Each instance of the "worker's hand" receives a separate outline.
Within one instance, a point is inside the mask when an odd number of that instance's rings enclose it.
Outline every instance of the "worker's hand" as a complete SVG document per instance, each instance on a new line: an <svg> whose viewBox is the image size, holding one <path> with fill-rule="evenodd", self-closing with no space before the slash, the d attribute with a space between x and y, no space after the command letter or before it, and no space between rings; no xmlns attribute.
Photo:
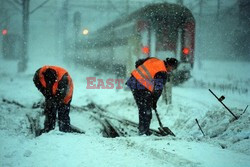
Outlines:
<svg viewBox="0 0 250 167"><path fill-rule="evenodd" d="M58 104L58 101L57 103L56 98L52 97L48 97L45 101L45 103L46 107L51 108L52 108Z"/></svg>

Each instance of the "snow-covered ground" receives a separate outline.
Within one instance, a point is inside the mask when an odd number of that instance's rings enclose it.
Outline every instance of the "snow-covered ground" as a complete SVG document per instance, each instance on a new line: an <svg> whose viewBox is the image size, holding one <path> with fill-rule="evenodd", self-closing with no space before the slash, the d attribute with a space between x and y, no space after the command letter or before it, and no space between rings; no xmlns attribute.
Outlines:
<svg viewBox="0 0 250 167"><path fill-rule="evenodd" d="M43 98L34 85L32 79L34 72L46 62L40 62L30 60L28 72L20 74L16 73L16 62L0 59L0 166L105 166L203 166L207 167L228 166L236 166L247 167L250 163L250 108L241 116L246 106L250 104L250 78L248 74L250 70L250 62L203 61L200 67L196 66L192 72L193 78L184 84L173 88L173 101L172 105L166 105L161 98L158 103L158 111L164 125L170 127L178 137L134 136L130 137L104 138L100 131L100 125L94 123L86 112L77 112L72 108L70 115L72 124L86 131L86 134L67 134L59 132L57 128L53 131L35 138L30 134L28 122L26 114L36 115L42 111L41 109L32 109L32 105ZM127 90L105 89L86 89L87 84L86 77L96 77L102 79L111 78L115 76L101 73L97 74L94 70L66 65L52 61L48 63L66 67L74 80L74 94L72 105L77 106L84 106L93 101L106 110L110 116L129 119L138 123L138 111L131 93ZM227 98L223 101L240 119L234 120L232 115L222 106L207 89L211 88L217 96L223 95ZM150 128L157 129L158 123L154 115ZM24 107L2 101L2 99L13 100L23 105ZM198 119L201 126L206 136L204 138L194 119Z"/></svg>

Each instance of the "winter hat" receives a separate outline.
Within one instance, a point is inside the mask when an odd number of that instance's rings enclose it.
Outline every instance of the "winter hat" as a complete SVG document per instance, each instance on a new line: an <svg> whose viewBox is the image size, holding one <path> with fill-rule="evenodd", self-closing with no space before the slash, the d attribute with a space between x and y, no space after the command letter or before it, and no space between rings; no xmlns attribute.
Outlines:
<svg viewBox="0 0 250 167"><path fill-rule="evenodd" d="M48 68L44 73L43 71L44 78L46 83L54 83L56 81L57 77L56 71L50 68Z"/></svg>
<svg viewBox="0 0 250 167"><path fill-rule="evenodd" d="M178 67L178 63L179 64L177 59L173 58L166 58L166 62L165 60L167 66L168 65L173 67L173 69L176 69Z"/></svg>

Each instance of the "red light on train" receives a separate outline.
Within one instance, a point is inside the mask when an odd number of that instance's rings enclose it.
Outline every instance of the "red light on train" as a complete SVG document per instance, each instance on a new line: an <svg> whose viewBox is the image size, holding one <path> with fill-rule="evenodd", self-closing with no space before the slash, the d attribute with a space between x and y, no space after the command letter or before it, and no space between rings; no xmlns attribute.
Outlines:
<svg viewBox="0 0 250 167"><path fill-rule="evenodd" d="M145 54L149 54L149 50L150 51L148 46L144 46L142 49L142 53Z"/></svg>
<svg viewBox="0 0 250 167"><path fill-rule="evenodd" d="M190 51L188 48L183 48L182 52L184 53L182 54L188 55Z"/></svg>
<svg viewBox="0 0 250 167"><path fill-rule="evenodd" d="M2 31L2 35L7 35L8 31L7 29L3 29Z"/></svg>

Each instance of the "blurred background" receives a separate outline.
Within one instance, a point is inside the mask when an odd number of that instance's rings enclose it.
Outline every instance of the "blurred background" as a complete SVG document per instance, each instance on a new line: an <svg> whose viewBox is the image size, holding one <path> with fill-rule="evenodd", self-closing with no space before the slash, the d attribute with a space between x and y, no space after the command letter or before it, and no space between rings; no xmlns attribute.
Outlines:
<svg viewBox="0 0 250 167"><path fill-rule="evenodd" d="M129 14L136 10L149 4L165 2L178 4L186 6L192 13L195 18L196 24L195 35L195 61L201 64L202 60L211 59L242 61L250 61L250 4L250 0L94 0L92 1L84 0L0 0L0 28L1 32L0 39L0 56L6 59L19 60L18 71L26 71L28 62L45 61L45 59L66 60L75 52L74 42L88 38L99 28L109 23L118 18ZM77 53L80 58L84 53Z"/></svg>

